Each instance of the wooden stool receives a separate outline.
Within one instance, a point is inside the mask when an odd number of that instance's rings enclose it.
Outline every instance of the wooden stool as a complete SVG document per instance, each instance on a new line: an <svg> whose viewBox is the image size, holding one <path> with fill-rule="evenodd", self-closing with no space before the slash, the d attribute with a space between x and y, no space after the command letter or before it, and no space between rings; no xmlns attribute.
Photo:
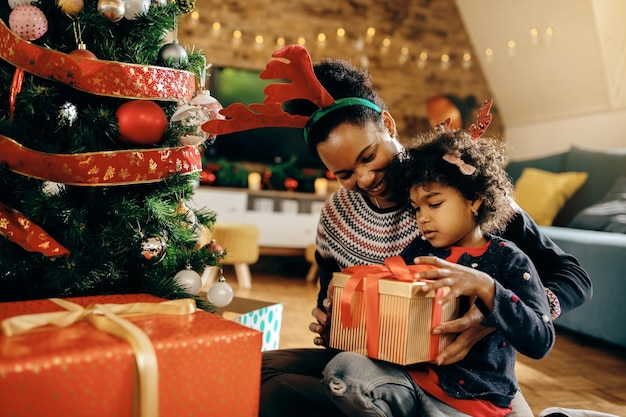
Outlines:
<svg viewBox="0 0 626 417"><path fill-rule="evenodd" d="M258 229L255 225L227 223L220 223L216 222L213 228L210 232L212 236L208 239L212 239L226 251L226 255L223 260L223 264L228 265L233 265L234 267L239 287L243 289L251 289L251 277L249 265L257 262L259 257L258 233ZM203 289L207 288L216 279L219 272L218 268L212 268L215 270L203 285ZM204 233L203 240L206 240L206 231Z"/></svg>
<svg viewBox="0 0 626 417"><path fill-rule="evenodd" d="M314 242L305 248L305 259L311 264L308 272L306 276L306 282L316 282L318 277L318 269L315 257L316 246Z"/></svg>

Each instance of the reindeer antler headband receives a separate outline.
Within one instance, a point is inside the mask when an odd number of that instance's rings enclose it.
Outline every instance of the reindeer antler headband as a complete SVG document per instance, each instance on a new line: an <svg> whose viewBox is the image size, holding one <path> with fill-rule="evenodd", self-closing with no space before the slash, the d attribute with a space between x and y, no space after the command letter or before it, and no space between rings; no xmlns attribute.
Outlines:
<svg viewBox="0 0 626 417"><path fill-rule="evenodd" d="M264 92L266 96L263 104L251 104L247 107L240 103L234 103L219 112L227 119L214 119L202 124L202 130L214 135L225 134L263 127L281 127L302 128L306 143L310 128L323 117L333 111L347 106L360 105L370 108L380 113L382 110L375 104L368 100L358 97L350 97L335 100L320 83L314 73L310 55L304 47L299 45L290 45L280 49L272 54L272 58L281 58L269 62L264 70L260 75L260 79L286 79L292 82L282 82L273 83L265 87ZM282 110L282 103L293 99L307 99L319 107L310 117L290 114Z"/></svg>

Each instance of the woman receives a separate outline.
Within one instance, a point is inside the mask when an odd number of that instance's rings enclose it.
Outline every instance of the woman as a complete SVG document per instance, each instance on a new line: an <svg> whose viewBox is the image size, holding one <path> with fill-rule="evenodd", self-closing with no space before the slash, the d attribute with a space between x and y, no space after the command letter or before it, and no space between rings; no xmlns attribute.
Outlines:
<svg viewBox="0 0 626 417"><path fill-rule="evenodd" d="M314 66L314 80L323 86L323 93L330 95L335 103L326 105L312 114L303 130L306 142L342 185L327 201L321 214L316 241L320 288L317 305L312 312L315 321L308 328L319 335L313 340L316 345L326 345L331 301L326 296L332 273L352 265L382 263L385 258L399 254L419 235L413 209L406 201L395 201L385 182L385 169L403 149L398 140L395 121L373 88L368 74L345 61L328 59ZM290 416L343 416L326 394L320 382L324 368L337 352L330 349L311 348L277 350L264 353L262 375L260 417ZM590 280L575 258L565 253L540 231L531 218L517 207L516 213L502 236L516 243L535 263L549 299L553 319L589 300L591 293ZM492 331L479 325L484 316L474 307L464 317L438 326L434 331L460 333L455 342L442 351L436 360L438 364L451 364L463 359L473 344ZM420 262L435 265L455 274L481 274L477 271L436 258L420 258ZM519 392L513 403L513 415L533 416L530 409ZM291 45L273 55L296 59L304 48ZM228 121L211 121L206 131L219 134L218 124L226 125ZM440 270L423 272L421 278L430 278ZM287 78L274 71L264 78ZM222 114L233 117L226 109ZM303 89L302 84L293 88Z"/></svg>

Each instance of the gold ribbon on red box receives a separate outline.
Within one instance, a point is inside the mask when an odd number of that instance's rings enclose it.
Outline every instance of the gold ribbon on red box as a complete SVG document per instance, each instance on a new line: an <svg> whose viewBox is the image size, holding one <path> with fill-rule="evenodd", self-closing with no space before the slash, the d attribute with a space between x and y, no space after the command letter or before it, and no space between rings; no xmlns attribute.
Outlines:
<svg viewBox="0 0 626 417"><path fill-rule="evenodd" d="M71 55L36 45L21 38L9 29L4 22L0 20L0 57L17 68L42 78L59 81L80 90L97 95L124 98L136 98L173 101L190 101L195 91L195 76L191 72L156 66L150 66L101 60Z"/></svg>
<svg viewBox="0 0 626 417"><path fill-rule="evenodd" d="M184 315L196 312L196 305L194 299L182 299L165 301L160 303L140 302L124 304L95 304L85 307L67 300L52 297L50 300L68 311L62 311L22 315L9 318L2 321L1 325L3 333L7 336L12 336L21 334L43 326L54 325L58 327L65 327L81 320L88 320L98 329L109 333L125 340L130 344L135 355L138 370L139 394L139 417L153 417L159 415L158 366L155 350L147 334L134 324L122 317L157 314Z"/></svg>
<svg viewBox="0 0 626 417"><path fill-rule="evenodd" d="M361 287L363 291L365 302L366 344L368 356L374 358L378 358L379 346L379 279L393 279L406 282L416 282L414 275L425 270L437 268L430 265L407 265L399 255L385 259L385 265L359 265L346 268L341 271L351 275L343 289L340 301L341 317L343 326L348 328L356 326L352 319L351 302L355 291ZM444 297L444 288L437 288L434 295L431 321L432 329L441 323L443 311L443 306L439 301ZM438 353L440 335L431 334L429 360L434 360Z"/></svg>

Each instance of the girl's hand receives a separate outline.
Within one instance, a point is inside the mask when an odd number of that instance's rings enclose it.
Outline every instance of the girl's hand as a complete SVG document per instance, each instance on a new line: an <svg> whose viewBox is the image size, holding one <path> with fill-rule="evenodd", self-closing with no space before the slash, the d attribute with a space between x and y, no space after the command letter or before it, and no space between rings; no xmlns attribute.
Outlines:
<svg viewBox="0 0 626 417"><path fill-rule="evenodd" d="M426 292L443 287L449 287L450 291L445 295L441 301L443 303L451 301L460 296L475 296L481 299L488 309L493 310L495 291L495 281L487 274L472 268L452 263L437 257L427 256L415 257L414 263L419 264L435 265L438 269L431 269L423 271L414 275L415 279L421 279L432 280L422 287L422 291Z"/></svg>

